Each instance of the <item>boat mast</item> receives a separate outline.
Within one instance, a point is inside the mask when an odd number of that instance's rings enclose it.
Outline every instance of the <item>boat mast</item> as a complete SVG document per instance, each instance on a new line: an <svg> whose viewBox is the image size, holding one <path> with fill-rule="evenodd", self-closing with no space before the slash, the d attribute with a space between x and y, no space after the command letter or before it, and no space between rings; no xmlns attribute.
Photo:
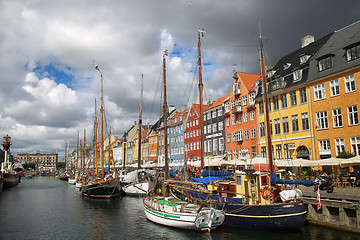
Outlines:
<svg viewBox="0 0 360 240"><path fill-rule="evenodd" d="M74 172L78 171L79 165L78 167L79 163L79 133L78 131L77 141L77 145L76 160L76 171Z"/></svg>
<svg viewBox="0 0 360 240"><path fill-rule="evenodd" d="M266 73L264 63L264 59L263 44L261 36L260 37L260 51L261 69L261 73L263 84L263 100L265 107L266 124L267 136L268 153L269 161L269 168L270 174L273 173L273 165L272 150L271 146L272 146L270 133L269 118L268 100L267 96L267 92Z"/></svg>
<svg viewBox="0 0 360 240"><path fill-rule="evenodd" d="M86 156L86 129L84 129L84 137L83 152L83 167L82 172L84 176L85 173L85 164L86 160L85 162Z"/></svg>
<svg viewBox="0 0 360 240"><path fill-rule="evenodd" d="M164 126L164 145L165 165L165 180L168 180L169 178L169 172L168 153L167 133L167 117L168 109L167 104L166 85L166 61L165 56L167 56L167 49L166 49L164 54L163 55L163 85L164 89L163 104L163 114L164 122L163 120Z"/></svg>
<svg viewBox="0 0 360 240"><path fill-rule="evenodd" d="M124 132L123 141L123 170L127 169L126 168L126 136L127 136L126 132Z"/></svg>
<svg viewBox="0 0 360 240"><path fill-rule="evenodd" d="M98 172L98 161L97 163L98 157L98 151L97 134L97 112L96 108L97 110L96 97L95 100L95 111L94 128L94 152L95 168L95 172L97 176Z"/></svg>
<svg viewBox="0 0 360 240"><path fill-rule="evenodd" d="M203 119L203 102L202 98L203 92L202 73L201 56L201 49L200 38L204 36L205 30L203 29L199 29L198 32L198 57L199 77L199 85L198 83L199 89L199 93L200 111L199 115L200 133L200 159L201 163L200 168L203 169L204 167L204 157L203 153L204 145L204 138Z"/></svg>
<svg viewBox="0 0 360 240"><path fill-rule="evenodd" d="M138 130L139 128L138 141L138 169L142 168L141 167L141 136L142 120L142 106L143 90L143 73L141 76L141 91L140 106L139 119L139 123Z"/></svg>

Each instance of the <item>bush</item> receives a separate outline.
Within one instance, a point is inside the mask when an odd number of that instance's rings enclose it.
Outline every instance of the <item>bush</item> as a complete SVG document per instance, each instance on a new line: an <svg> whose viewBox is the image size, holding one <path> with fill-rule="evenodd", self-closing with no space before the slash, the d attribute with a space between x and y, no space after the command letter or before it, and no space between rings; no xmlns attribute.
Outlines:
<svg viewBox="0 0 360 240"><path fill-rule="evenodd" d="M23 168L26 169L35 169L35 163L25 163L24 165L23 163Z"/></svg>
<svg viewBox="0 0 360 240"><path fill-rule="evenodd" d="M57 162L56 165L57 170L59 168L65 168L65 162Z"/></svg>
<svg viewBox="0 0 360 240"><path fill-rule="evenodd" d="M352 153L348 152L344 152L346 151L339 153L337 157L338 158L346 159L354 157L354 155Z"/></svg>

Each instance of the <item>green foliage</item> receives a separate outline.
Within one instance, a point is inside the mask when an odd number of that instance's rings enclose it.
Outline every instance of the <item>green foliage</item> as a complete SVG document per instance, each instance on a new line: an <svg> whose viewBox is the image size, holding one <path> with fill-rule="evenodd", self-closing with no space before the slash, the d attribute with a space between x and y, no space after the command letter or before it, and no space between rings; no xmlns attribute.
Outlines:
<svg viewBox="0 0 360 240"><path fill-rule="evenodd" d="M25 163L24 165L23 163L23 168L26 169L35 169L35 163Z"/></svg>
<svg viewBox="0 0 360 240"><path fill-rule="evenodd" d="M344 152L339 153L337 157L338 158L346 159L354 157L354 155L352 153L343 151Z"/></svg>
<svg viewBox="0 0 360 240"><path fill-rule="evenodd" d="M57 162L56 165L57 170L59 168L65 168L65 162Z"/></svg>
<svg viewBox="0 0 360 240"><path fill-rule="evenodd" d="M303 170L301 174L302 177L307 177L311 176L311 170L306 168L304 169Z"/></svg>

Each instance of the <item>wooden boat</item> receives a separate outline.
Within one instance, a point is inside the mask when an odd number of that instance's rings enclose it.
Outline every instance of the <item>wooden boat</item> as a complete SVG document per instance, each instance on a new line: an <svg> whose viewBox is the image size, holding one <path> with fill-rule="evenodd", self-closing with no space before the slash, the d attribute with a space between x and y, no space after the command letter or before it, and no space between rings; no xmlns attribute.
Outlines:
<svg viewBox="0 0 360 240"><path fill-rule="evenodd" d="M183 201L177 199L172 197L156 196L145 196L143 199L143 205L146 216L149 220L155 223L166 226L184 229L198 230L205 231L210 231L220 226L223 222L225 218L224 212L220 210L208 207L201 206L190 203Z"/></svg>
<svg viewBox="0 0 360 240"><path fill-rule="evenodd" d="M297 231L301 231L306 218L307 211L305 206L301 201L301 192L290 197L286 197L287 193L284 189L284 184L280 180L282 177L280 172L274 172L274 167L272 161L271 141L269 129L269 122L267 117L267 129L269 157L268 172L255 171L255 169L248 169L243 172L234 174L231 180L222 180L215 184L207 186L213 187L207 191L198 187L191 186L180 183L171 184L171 189L175 195L191 201L201 202L209 198L211 203L216 205L216 209L224 209L226 213L225 224L234 226L259 230ZM262 71L262 78L264 86L266 86L266 81L263 57L263 45L260 37L260 50ZM264 89L264 104L266 113L268 117L268 109L266 89Z"/></svg>
<svg viewBox="0 0 360 240"><path fill-rule="evenodd" d="M104 167L104 148L103 125L103 113L104 109L103 104L103 80L102 73L96 64L95 69L101 73L101 108L100 110L101 114L100 149L101 157L100 155L101 167L101 172L102 173L98 174L97 165L97 146L98 148L96 137L95 138L95 147L94 145L95 152L94 156L96 160L96 170L94 178L87 183L82 185L81 189L81 194L83 197L96 198L111 199L119 196L123 193L122 188L120 184L119 178L111 175L105 176ZM96 112L96 99L95 102L95 132L97 131Z"/></svg>

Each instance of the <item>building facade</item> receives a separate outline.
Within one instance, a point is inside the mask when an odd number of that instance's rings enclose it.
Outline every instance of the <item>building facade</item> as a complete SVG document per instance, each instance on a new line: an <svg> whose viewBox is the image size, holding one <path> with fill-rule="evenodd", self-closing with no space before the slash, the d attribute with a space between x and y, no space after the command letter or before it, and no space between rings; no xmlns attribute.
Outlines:
<svg viewBox="0 0 360 240"><path fill-rule="evenodd" d="M24 164L25 163L35 163L36 169L38 169L42 167L47 168L56 168L56 164L58 160L58 153L41 153L37 152L39 153L19 153L18 156L19 161Z"/></svg>

